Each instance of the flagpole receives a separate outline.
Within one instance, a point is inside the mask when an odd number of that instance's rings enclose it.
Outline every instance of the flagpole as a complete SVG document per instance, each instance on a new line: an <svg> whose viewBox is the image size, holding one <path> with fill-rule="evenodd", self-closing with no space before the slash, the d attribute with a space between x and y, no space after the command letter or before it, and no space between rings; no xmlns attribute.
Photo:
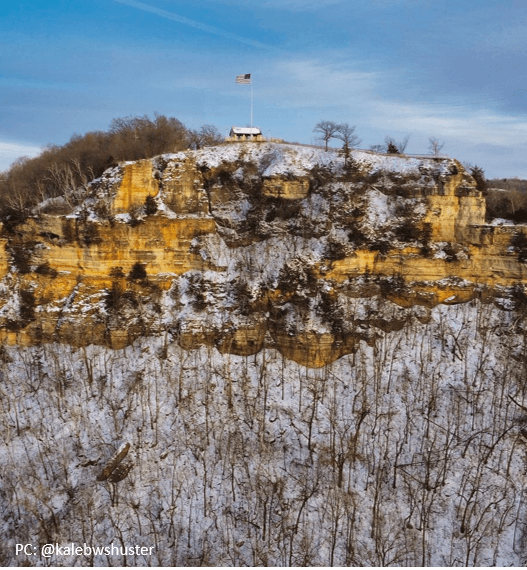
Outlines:
<svg viewBox="0 0 527 570"><path fill-rule="evenodd" d="M239 84L245 84L243 85L249 84L251 88L250 93L250 125L252 130L253 120L253 102L252 81L251 74L244 74L236 76L236 83ZM252 132L251 134L250 136L252 136Z"/></svg>

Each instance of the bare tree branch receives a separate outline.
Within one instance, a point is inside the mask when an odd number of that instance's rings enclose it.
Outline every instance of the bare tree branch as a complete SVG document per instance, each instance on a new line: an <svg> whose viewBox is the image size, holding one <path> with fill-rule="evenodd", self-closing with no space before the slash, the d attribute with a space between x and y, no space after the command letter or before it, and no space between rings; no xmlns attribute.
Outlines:
<svg viewBox="0 0 527 570"><path fill-rule="evenodd" d="M393 137L389 136L385 136L385 144L386 152L390 154L400 154L404 153L410 138L410 135L406 135L401 141L396 141Z"/></svg>
<svg viewBox="0 0 527 570"><path fill-rule="evenodd" d="M429 137L429 149L433 155L439 155L441 151L445 144L444 142L440 142L436 137Z"/></svg>
<svg viewBox="0 0 527 570"><path fill-rule="evenodd" d="M350 148L355 147L361 143L361 140L355 133L356 126L351 126L347 123L340 124L338 130L334 137L341 140L345 144L342 146Z"/></svg>
<svg viewBox="0 0 527 570"><path fill-rule="evenodd" d="M325 145L326 152L328 148L328 143L331 138L336 138L337 133L339 133L341 126L333 121L321 121L317 123L313 130L313 132L320 134L320 139L324 141Z"/></svg>

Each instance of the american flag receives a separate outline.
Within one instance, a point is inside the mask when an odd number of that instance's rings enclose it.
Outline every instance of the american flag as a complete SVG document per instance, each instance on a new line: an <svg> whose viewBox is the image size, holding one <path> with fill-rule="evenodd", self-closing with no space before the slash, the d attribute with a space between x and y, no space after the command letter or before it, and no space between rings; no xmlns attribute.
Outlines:
<svg viewBox="0 0 527 570"><path fill-rule="evenodd" d="M236 84L251 84L251 74L243 74L245 75L240 75L236 76Z"/></svg>

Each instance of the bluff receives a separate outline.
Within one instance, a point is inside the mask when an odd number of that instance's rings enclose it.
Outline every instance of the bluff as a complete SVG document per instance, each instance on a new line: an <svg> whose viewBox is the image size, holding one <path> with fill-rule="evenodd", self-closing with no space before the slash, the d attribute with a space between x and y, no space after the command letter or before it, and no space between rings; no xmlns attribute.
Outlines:
<svg viewBox="0 0 527 570"><path fill-rule="evenodd" d="M58 201L45 203L23 224L7 219L1 233L0 380L0 561L1 565L152 566L524 566L527 562L527 299L524 291L527 244L522 226L486 224L484 196L457 160L392 156L356 151L347 156L294 145L240 143L184 152L117 166L93 182L81 206L60 215ZM44 558L39 549L46 544L62 548ZM148 549L149 556L119 548L134 545ZM34 551L17 552L17 545L33 545ZM65 549L72 545L84 547L81 555ZM120 550L106 555L102 549L115 545Z"/></svg>
<svg viewBox="0 0 527 570"><path fill-rule="evenodd" d="M0 255L0 340L9 344L26 345L57 341L75 346L98 345L121 349L141 336L166 332L186 350L205 344L236 355L256 354L265 346L279 350L284 356L311 367L319 367L355 350L359 340L374 342L377 331L398 329L415 319L425 321L433 306L468 302L476 298L510 310L522 295L526 272L523 255L525 227L488 225L485 220L485 201L474 180L456 159L417 158L353 151L349 157L299 145L238 143L160 156L147 160L120 164L92 182L85 202L68 215L53 215L45 204L22 224L2 227Z"/></svg>

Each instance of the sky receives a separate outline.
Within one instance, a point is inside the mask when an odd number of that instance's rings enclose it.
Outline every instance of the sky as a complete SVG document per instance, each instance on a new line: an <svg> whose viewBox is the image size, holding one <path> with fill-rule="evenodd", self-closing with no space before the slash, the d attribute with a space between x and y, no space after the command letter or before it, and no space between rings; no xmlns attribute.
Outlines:
<svg viewBox="0 0 527 570"><path fill-rule="evenodd" d="M322 119L355 125L363 148L382 143L387 135L399 140L411 135L406 153L429 153L429 136L444 142L443 153L483 168L488 177L527 177L527 2L523 0L80 0L36 0L0 4L0 172L21 156L34 156L47 144L64 144L75 134L107 129L113 118L161 114L175 117L191 128L213 123L224 134L233 125L250 125L251 86L235 84L235 75L251 73L254 123L264 134L293 142L316 143L313 127Z"/></svg>

